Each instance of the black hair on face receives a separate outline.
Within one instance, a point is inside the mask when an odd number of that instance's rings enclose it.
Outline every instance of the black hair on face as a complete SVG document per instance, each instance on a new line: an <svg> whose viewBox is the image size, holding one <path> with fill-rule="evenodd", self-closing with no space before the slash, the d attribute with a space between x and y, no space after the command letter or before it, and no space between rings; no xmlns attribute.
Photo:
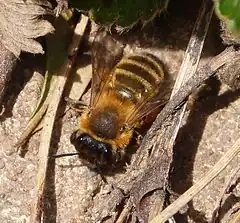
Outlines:
<svg viewBox="0 0 240 223"><path fill-rule="evenodd" d="M80 153L81 158L86 159L92 163L93 164L95 164L99 166L102 166L113 163L113 157L111 145L103 142L101 142L95 139L89 135L85 133L80 133L79 131L75 131L77 132L72 133L70 140L73 145L75 146L76 150Z"/></svg>

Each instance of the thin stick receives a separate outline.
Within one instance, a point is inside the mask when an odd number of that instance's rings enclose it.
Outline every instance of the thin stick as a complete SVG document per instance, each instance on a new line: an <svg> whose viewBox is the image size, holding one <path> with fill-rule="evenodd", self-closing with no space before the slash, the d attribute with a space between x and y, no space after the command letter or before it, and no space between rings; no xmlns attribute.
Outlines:
<svg viewBox="0 0 240 223"><path fill-rule="evenodd" d="M171 97L171 99L181 87L186 80L193 76L194 73L196 73L202 52L203 47L207 33L211 20L213 12L214 7L212 1L204 0L199 11L199 14L196 21L185 53L184 58L179 71L174 87ZM188 103L185 103L179 112L178 117L175 121L175 129L169 142L169 148L173 147L178 132Z"/></svg>
<svg viewBox="0 0 240 223"><path fill-rule="evenodd" d="M213 12L213 3L207 0L203 0L202 3L200 10L199 8L199 13L197 18L185 53L184 58L182 63L172 92L171 99L174 97L184 83L192 77L196 73L202 52L203 47L207 33L211 20ZM173 147L185 112L187 103L185 103L177 113L173 119L171 123L172 127L169 127L167 131L171 134L171 136L166 144L165 149L169 151L173 151ZM161 209L158 213L160 213Z"/></svg>
<svg viewBox="0 0 240 223"><path fill-rule="evenodd" d="M225 168L237 155L240 151L240 137L235 143L221 158L205 176L189 189L170 205L165 209L151 221L149 222L152 223L163 223L169 218L175 214L184 206L197 194L204 188L225 169Z"/></svg>
<svg viewBox="0 0 240 223"><path fill-rule="evenodd" d="M82 16L80 20L75 29L73 37L72 43L69 48L69 53L70 57L66 60L60 72L56 88L56 90L53 94L51 99L49 105L43 124L43 128L39 150L39 168L37 176L37 181L36 196L33 202L33 207L31 215L31 222L41 222L42 210L43 195L47 169L50 146L53 128L58 106L60 102L66 81L71 69L72 65L75 60L76 55L78 50L79 44L81 40L88 22L88 17Z"/></svg>
<svg viewBox="0 0 240 223"><path fill-rule="evenodd" d="M203 1L202 5L199 11L199 14L195 23L185 54L174 86L171 99L173 95L177 93L177 92L185 81L191 77L196 71L198 66L206 36L208 30L212 15L213 11L213 4L210 2L206 0L204 1Z"/></svg>

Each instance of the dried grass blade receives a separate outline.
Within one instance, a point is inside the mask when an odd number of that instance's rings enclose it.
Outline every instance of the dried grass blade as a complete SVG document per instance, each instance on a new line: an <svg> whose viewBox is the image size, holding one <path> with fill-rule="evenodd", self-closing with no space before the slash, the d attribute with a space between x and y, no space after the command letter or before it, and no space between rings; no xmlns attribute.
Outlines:
<svg viewBox="0 0 240 223"><path fill-rule="evenodd" d="M221 158L205 176L189 189L170 205L165 209L150 222L151 223L162 223L175 214L184 206L197 194L206 186L218 175L220 174L222 170L224 170L227 165L235 158L240 151L240 139L238 139L235 143Z"/></svg>
<svg viewBox="0 0 240 223"><path fill-rule="evenodd" d="M211 20L214 8L212 2L207 0L203 0L198 16L194 25L192 33L185 53L184 58L179 71L173 90L171 97L171 100L174 95L178 92L182 85L188 80L196 73L199 63L202 52L203 47L208 30ZM173 119L171 125L175 127L172 129L171 136L167 144L165 149L169 151L173 151L173 147L185 112L187 103L185 103L177 112Z"/></svg>
<svg viewBox="0 0 240 223"><path fill-rule="evenodd" d="M88 22L88 17L82 16L80 20L75 29L72 41L72 43L69 48L69 58L65 61L59 74L59 78L58 78L55 90L52 95L50 100L48 109L43 124L43 128L39 150L39 168L37 176L36 196L33 202L33 207L31 215L31 222L41 222L42 210L43 194L47 168L48 162L48 158L52 133L55 119L59 103L60 102L65 85L68 76L73 63L81 40Z"/></svg>
<svg viewBox="0 0 240 223"><path fill-rule="evenodd" d="M196 21L185 53L184 58L179 71L173 90L171 97L172 98L184 83L191 77L196 73L202 52L203 47L208 30L211 20L214 8L213 3L207 0L203 0L202 4ZM176 120L177 124L171 140L170 139L169 147L173 147L176 138L186 109L187 103L185 103L181 109L178 120Z"/></svg>

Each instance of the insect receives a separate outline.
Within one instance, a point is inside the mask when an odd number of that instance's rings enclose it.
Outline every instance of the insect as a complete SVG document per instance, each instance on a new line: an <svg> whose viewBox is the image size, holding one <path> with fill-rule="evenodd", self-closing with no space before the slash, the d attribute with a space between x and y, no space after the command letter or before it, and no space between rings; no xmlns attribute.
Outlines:
<svg viewBox="0 0 240 223"><path fill-rule="evenodd" d="M160 105L160 97L164 81L164 71L162 63L154 56L148 53L132 54L122 57L123 51L123 46L107 34L103 32L96 36L93 45L92 63L93 69L93 74L91 88L91 93L90 106L84 109L80 117L79 127L71 136L70 140L79 153L81 158L89 163L90 166L103 168L107 166L116 164L124 157L128 144L133 136L134 130L140 126L142 118L146 116Z"/></svg>

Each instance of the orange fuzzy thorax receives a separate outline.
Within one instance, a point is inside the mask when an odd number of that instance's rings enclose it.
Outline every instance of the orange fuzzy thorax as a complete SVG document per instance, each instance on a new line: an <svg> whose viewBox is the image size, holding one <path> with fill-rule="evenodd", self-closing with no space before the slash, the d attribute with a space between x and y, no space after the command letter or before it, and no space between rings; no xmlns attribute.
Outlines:
<svg viewBox="0 0 240 223"><path fill-rule="evenodd" d="M127 122L126 118L129 117L134 109L134 103L130 100L124 100L119 97L115 91L109 90L105 90L101 95L96 104L96 105L89 109L86 109L82 114L80 120L80 129L94 138L99 141L107 143L112 145L112 148L116 150L118 149L122 150L128 145L133 134L133 128L121 131L121 127L123 126L127 126ZM105 110L110 108L116 111L117 113L117 117L119 129L117 129L117 134L115 138L113 139L105 139L97 136L94 131L90 128L91 114L94 113L95 115L99 113L99 114Z"/></svg>

